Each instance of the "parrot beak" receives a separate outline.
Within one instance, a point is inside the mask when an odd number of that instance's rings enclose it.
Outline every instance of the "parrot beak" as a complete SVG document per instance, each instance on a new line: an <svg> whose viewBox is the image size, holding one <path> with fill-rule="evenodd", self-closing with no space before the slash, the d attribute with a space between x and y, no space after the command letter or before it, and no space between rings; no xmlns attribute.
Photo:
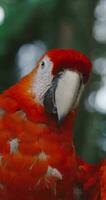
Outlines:
<svg viewBox="0 0 106 200"><path fill-rule="evenodd" d="M55 115L56 115L60 123L70 111L74 110L78 104L80 97L82 93L83 88L82 75L75 71L65 70L61 72L60 72L56 75L52 81L51 86L47 91L44 97L44 104L46 111Z"/></svg>

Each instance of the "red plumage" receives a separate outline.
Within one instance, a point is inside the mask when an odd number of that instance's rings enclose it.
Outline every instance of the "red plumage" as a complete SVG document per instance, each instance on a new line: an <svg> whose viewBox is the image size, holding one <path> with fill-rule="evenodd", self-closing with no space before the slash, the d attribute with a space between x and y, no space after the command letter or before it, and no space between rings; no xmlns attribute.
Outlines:
<svg viewBox="0 0 106 200"><path fill-rule="evenodd" d="M101 192L100 177L100 171L101 165L99 164L89 164L83 161L77 157L77 163L78 161L77 166L78 166L77 173L77 182L78 180L77 184L82 192L82 199L87 200L100 200L100 199L102 200L101 196Z"/></svg>
<svg viewBox="0 0 106 200"><path fill-rule="evenodd" d="M79 175L80 179L79 181L82 191L83 191L84 199L85 200L105 200L106 198L106 160L101 161L99 164L92 165L88 165L88 164L83 162L83 167L85 168L81 171L83 171L82 173L80 170L80 177ZM83 173L84 177L81 177L81 174ZM86 173L86 177L85 175Z"/></svg>
<svg viewBox="0 0 106 200"><path fill-rule="evenodd" d="M73 49L69 50L70 49L53 49L55 50L51 50L47 52L47 55L50 56L51 60L55 61L53 69L53 74L57 73L58 72L60 68L67 68L78 71L79 72L83 75L83 80L85 84L88 81L92 66L92 65L89 59L80 52L77 51Z"/></svg>
<svg viewBox="0 0 106 200"><path fill-rule="evenodd" d="M46 112L44 107L37 102L36 95L32 91L32 86L34 79L37 75L39 67L40 60L37 64L36 68L27 76L20 80L17 84L6 91L0 96L0 199L3 200L50 200L71 200L75 199L74 188L76 184L77 176L76 169L77 171L77 164L76 155L72 140L72 131L74 122L76 115L76 111L71 111L66 117L62 124L59 126L56 121L54 117ZM74 50L52 50L48 51L46 55L49 56L54 65L53 68L53 74L56 74L59 70L59 69L64 67L68 69L77 71L83 75L84 83L87 82L91 68L91 64L89 60L82 54Z"/></svg>

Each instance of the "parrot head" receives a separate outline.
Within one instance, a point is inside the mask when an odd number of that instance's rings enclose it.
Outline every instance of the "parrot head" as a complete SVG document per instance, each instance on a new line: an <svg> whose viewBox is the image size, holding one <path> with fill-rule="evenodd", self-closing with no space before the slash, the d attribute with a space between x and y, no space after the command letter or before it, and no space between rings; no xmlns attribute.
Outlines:
<svg viewBox="0 0 106 200"><path fill-rule="evenodd" d="M24 110L27 115L31 120L38 121L43 121L50 119L50 115L60 124L69 114L76 110L83 90L89 78L92 66L88 58L80 52L72 49L54 49L46 52L38 62L37 62L35 67L32 72L22 79L15 85L11 87L11 88L4 92L3 96L9 97L6 102L0 100L0 103L4 108L13 112L17 110Z"/></svg>
<svg viewBox="0 0 106 200"><path fill-rule="evenodd" d="M45 109L48 113L52 114L58 118L59 122L61 122L69 112L74 110L77 106L82 93L84 87L88 80L91 69L91 64L88 58L80 52L73 50L53 49L55 50L50 50L38 61L36 69L36 77L34 77L33 86L33 94L35 94L37 103L41 104Z"/></svg>

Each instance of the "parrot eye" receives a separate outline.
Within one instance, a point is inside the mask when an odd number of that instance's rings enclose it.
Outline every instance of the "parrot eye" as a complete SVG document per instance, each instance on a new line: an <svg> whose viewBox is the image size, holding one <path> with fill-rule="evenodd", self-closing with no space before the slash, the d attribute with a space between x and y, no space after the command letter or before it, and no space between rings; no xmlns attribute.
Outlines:
<svg viewBox="0 0 106 200"><path fill-rule="evenodd" d="M41 63L41 67L43 70L45 66L45 62L43 60Z"/></svg>

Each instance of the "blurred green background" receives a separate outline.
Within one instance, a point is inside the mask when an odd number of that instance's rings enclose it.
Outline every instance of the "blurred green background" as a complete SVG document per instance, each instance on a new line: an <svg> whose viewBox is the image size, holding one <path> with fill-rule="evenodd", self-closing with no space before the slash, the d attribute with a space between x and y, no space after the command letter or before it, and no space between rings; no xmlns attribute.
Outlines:
<svg viewBox="0 0 106 200"><path fill-rule="evenodd" d="M84 159L90 162L98 162L106 156L106 0L60 0L0 0L0 92L12 85L21 77L28 73L34 67L35 63L46 50L53 48L74 48L83 52L92 60L93 66L93 72L89 83L85 90L80 106L79 112L75 126L74 140L78 154Z"/></svg>

